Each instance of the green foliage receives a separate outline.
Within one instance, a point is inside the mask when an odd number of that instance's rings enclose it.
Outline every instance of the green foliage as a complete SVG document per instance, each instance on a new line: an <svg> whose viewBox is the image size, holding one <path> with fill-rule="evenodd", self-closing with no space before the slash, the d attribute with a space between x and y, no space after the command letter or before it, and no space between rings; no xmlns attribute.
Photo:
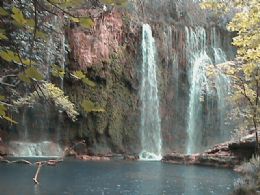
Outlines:
<svg viewBox="0 0 260 195"><path fill-rule="evenodd" d="M12 51L9 50L3 51L4 50L0 51L0 57L4 60L8 62L10 62L19 63L20 61L19 56L15 53Z"/></svg>
<svg viewBox="0 0 260 195"><path fill-rule="evenodd" d="M53 64L52 66L51 64L51 72L54 77L58 77L63 78L65 74L65 70L57 65Z"/></svg>
<svg viewBox="0 0 260 195"><path fill-rule="evenodd" d="M102 108L95 106L95 105L92 101L88 100L83 100L81 104L81 106L85 112L89 113L90 112L104 112L106 111Z"/></svg>
<svg viewBox="0 0 260 195"><path fill-rule="evenodd" d="M94 22L91 18L85 17L77 17L79 18L74 17L70 17L70 19L72 22L80 24L82 27L86 28L90 28L94 26Z"/></svg>
<svg viewBox="0 0 260 195"><path fill-rule="evenodd" d="M73 72L72 76L76 79L80 80L85 84L91 87L95 87L96 85L94 82L87 78L85 74L81 71L76 71L74 72Z"/></svg>
<svg viewBox="0 0 260 195"><path fill-rule="evenodd" d="M14 105L18 106L29 105L35 104L41 100L45 100L46 101L51 102L59 109L65 112L72 121L75 121L79 113L76 111L75 106L64 93L61 89L50 83L44 83L40 84L38 89L27 96L26 97L20 98L16 101L14 101Z"/></svg>
<svg viewBox="0 0 260 195"><path fill-rule="evenodd" d="M90 28L94 26L94 23L92 19L90 18L80 18L79 21L80 25L86 28Z"/></svg>
<svg viewBox="0 0 260 195"><path fill-rule="evenodd" d="M10 50L0 50L0 57L4 60L8 62L13 62L17 64L27 65L36 64L36 62L32 61L32 60L20 58L17 53L14 52Z"/></svg>
<svg viewBox="0 0 260 195"><path fill-rule="evenodd" d="M125 6L127 4L127 0L101 0L102 3L110 5L123 6Z"/></svg>
<svg viewBox="0 0 260 195"><path fill-rule="evenodd" d="M30 66L32 67L27 68L24 72L19 74L19 78L24 82L28 84L31 84L32 79L34 81L40 81L44 79L43 75L40 73L39 72L34 66Z"/></svg>
<svg viewBox="0 0 260 195"><path fill-rule="evenodd" d="M27 22L27 21L24 16L22 12L19 8L13 7L12 10L13 14L11 15L14 20L15 21L17 25L24 26Z"/></svg>
<svg viewBox="0 0 260 195"><path fill-rule="evenodd" d="M83 3L84 5L84 0L50 0L50 2L61 7L65 9L78 7L82 6Z"/></svg>
<svg viewBox="0 0 260 195"><path fill-rule="evenodd" d="M260 2L257 0L245 0L227 1L205 0L200 5L205 9L218 10L224 9L223 15L227 13L231 9L235 9L236 13L227 26L228 30L236 32L237 34L233 39L232 44L237 47L237 56L236 63L226 63L222 65L222 69L224 69L226 74L230 76L233 80L233 86L235 90L231 98L236 106L240 107L236 112L243 116L246 120L251 122L248 128L253 125L256 131L257 131L260 121L260 48Z"/></svg>
<svg viewBox="0 0 260 195"><path fill-rule="evenodd" d="M0 118L2 118L12 123L16 124L18 123L11 118L12 117L7 116L6 111L7 113L7 108L2 101L5 100L5 97L1 95L0 96Z"/></svg>
<svg viewBox="0 0 260 195"><path fill-rule="evenodd" d="M2 7L0 7L0 15L3 16L8 16L10 14Z"/></svg>
<svg viewBox="0 0 260 195"><path fill-rule="evenodd" d="M59 66L60 56L57 56L57 50L60 50L60 45L54 45L55 39L60 36L60 29L64 30L64 25L69 25L69 23L76 23L85 28L92 28L95 24L93 19L88 15L82 15L76 12L77 8L81 8L87 2L84 0L51 0L35 1L31 0L23 1L11 1L3 3L0 7L1 26L0 33L0 59L6 62L1 64L3 66L12 67L13 71L11 74L15 74L15 83L22 83L18 80L23 81L23 86L29 85L29 89L36 89L28 97L21 98L14 102L15 106L34 103L43 100L52 102L60 109L67 113L67 114L74 122L78 114L73 104L69 101L67 96L65 96L63 91L51 84L44 81L46 79L44 73L39 72L39 67L46 66L51 66L51 72L53 76L63 78L65 74L65 70ZM81 71L76 71L71 75L76 79L91 87L95 87L97 85L92 81ZM98 108L89 102L86 101L82 103L83 110L90 112L102 112L104 109ZM5 114L7 110L6 104L0 104L0 117L15 123L12 119ZM122 6L126 4L127 0L115 0L105 1L103 3L116 6ZM12 92L16 97L20 97L20 86L17 90L12 84ZM51 59L49 62L46 57ZM58 17L54 20L52 19Z"/></svg>
<svg viewBox="0 0 260 195"><path fill-rule="evenodd" d="M1 118L3 116L5 116L5 111L6 113L7 109L3 104L0 104L0 114Z"/></svg>
<svg viewBox="0 0 260 195"><path fill-rule="evenodd" d="M205 0L207 1L203 1L200 3L200 7L203 9L211 10L213 11L217 11L217 12L219 11L223 13L223 12L227 12L228 10L228 9L227 5L223 2L218 1L214 0Z"/></svg>
<svg viewBox="0 0 260 195"><path fill-rule="evenodd" d="M8 37L2 32L0 32L0 40L8 40Z"/></svg>

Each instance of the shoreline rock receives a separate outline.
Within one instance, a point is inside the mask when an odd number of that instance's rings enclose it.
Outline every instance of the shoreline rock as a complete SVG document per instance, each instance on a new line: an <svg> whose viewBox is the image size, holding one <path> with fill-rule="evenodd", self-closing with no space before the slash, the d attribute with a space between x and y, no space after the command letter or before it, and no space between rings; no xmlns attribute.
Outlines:
<svg viewBox="0 0 260 195"><path fill-rule="evenodd" d="M3 156L5 156L9 154L9 151L8 147L3 144L0 143L0 157Z"/></svg>
<svg viewBox="0 0 260 195"><path fill-rule="evenodd" d="M75 157L77 158L76 159L82 160L85 161L109 161L112 160L108 157L104 156L97 156L83 155L79 155Z"/></svg>
<svg viewBox="0 0 260 195"><path fill-rule="evenodd" d="M249 135L238 141L230 141L216 145L212 148L204 152L189 155L185 154L178 153L174 153L167 154L163 156L162 162L177 164L196 165L210 166L228 168L234 168L237 166L242 164L245 160L249 160L255 152L255 144L254 135Z"/></svg>

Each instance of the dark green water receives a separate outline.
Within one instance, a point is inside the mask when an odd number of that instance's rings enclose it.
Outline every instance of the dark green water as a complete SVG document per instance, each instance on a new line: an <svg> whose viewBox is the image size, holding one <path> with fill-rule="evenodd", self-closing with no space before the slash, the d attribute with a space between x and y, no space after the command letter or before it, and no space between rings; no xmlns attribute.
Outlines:
<svg viewBox="0 0 260 195"><path fill-rule="evenodd" d="M100 162L85 162L72 160L68 160L54 167L42 167L39 177L40 181L40 185L34 185L32 179L36 171L36 167L32 167L28 165L16 164L0 164L0 194L3 195L83 195L103 195L108 194L115 195L119 194L128 195L160 195L164 194L175 195L204 195L211 194L222 195L229 194L233 189L233 181L239 176L229 169L220 169L207 167L178 165L166 164L158 162L128 162L122 161Z"/></svg>

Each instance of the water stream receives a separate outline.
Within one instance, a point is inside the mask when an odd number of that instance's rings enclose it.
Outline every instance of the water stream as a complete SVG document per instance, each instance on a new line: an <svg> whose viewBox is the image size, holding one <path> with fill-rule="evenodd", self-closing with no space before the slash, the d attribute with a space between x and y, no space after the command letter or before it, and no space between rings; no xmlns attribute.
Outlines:
<svg viewBox="0 0 260 195"><path fill-rule="evenodd" d="M215 136L221 141L228 138L227 135L224 123L227 110L226 99L228 95L230 83L228 79L224 74L217 72L215 77L210 79L207 74L207 67L210 65L222 63L226 61L226 56L223 50L219 46L219 38L216 34L215 29L212 30L210 35L211 41L210 45L207 44L207 34L205 29L201 27L192 28L186 27L185 31L186 39L186 54L190 68L189 78L190 84L188 115L188 123L187 130L188 138L186 152L189 154L201 151L205 149L207 144L203 143L203 139L209 130L214 128L216 129ZM213 55L209 55L209 50L212 50Z"/></svg>
<svg viewBox="0 0 260 195"><path fill-rule="evenodd" d="M53 142L48 141L44 141L35 143L27 141L28 142L18 141L12 141L9 143L11 152L13 156L18 157L59 157L63 155L63 151L61 147L57 144Z"/></svg>
<svg viewBox="0 0 260 195"><path fill-rule="evenodd" d="M157 73L156 56L156 52L155 41L152 35L151 27L147 24L143 24L142 37L142 72L141 95L141 104L142 102L141 111L141 125L140 129L141 133L141 140L142 150L140 154L140 159L145 160L161 160L161 147L162 143L161 136L161 121L159 113L159 102L157 80Z"/></svg>

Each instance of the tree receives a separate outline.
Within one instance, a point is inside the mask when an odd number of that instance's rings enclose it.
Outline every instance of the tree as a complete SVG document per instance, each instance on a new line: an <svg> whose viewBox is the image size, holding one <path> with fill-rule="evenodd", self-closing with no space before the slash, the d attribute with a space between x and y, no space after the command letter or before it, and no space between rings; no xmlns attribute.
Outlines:
<svg viewBox="0 0 260 195"><path fill-rule="evenodd" d="M94 25L94 21L89 14L83 15L77 12L77 9L85 5L85 0L26 0L24 1L10 0L0 3L0 62L3 70L0 74L0 87L1 91L0 102L0 117L14 123L16 122L7 114L8 110L24 105L31 104L37 101L53 103L61 110L66 112L69 117L74 121L78 114L74 105L65 95L63 90L52 84L42 69L42 67L46 67L51 70L53 76L62 79L66 75L73 79L79 80L91 87L95 87L95 83L89 79L83 71L68 72L62 65L64 62L65 49L66 45L49 44L50 36L54 42L65 37L63 30L70 25L79 25L83 28L89 29ZM98 6L113 6L122 6L128 1L124 0L91 0ZM87 112L99 112L104 110L96 107L93 103L88 100L84 100L81 104L83 109ZM26 97L22 97L26 88L30 93ZM49 61L45 58L52 58ZM3 94L7 94L6 98Z"/></svg>
<svg viewBox="0 0 260 195"><path fill-rule="evenodd" d="M233 80L234 88L235 90L232 99L238 101L242 107L239 113L252 122L248 125L254 127L256 139L256 148L258 151L258 132L260 120L260 45L260 2L257 0L242 0L228 1L208 0L204 0L201 4L201 8L211 10L216 13L221 14L229 14L235 12L231 20L227 25L227 29L237 33L233 40L232 44L237 47L237 56L235 62L222 64L222 68L226 69L226 74L230 76Z"/></svg>

